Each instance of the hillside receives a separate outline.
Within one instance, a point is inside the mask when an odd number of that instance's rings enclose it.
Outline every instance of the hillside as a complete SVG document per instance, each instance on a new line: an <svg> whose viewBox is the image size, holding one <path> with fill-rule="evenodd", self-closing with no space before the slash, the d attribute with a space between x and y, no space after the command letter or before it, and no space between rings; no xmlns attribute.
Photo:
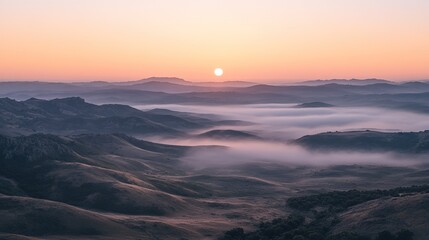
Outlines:
<svg viewBox="0 0 429 240"><path fill-rule="evenodd" d="M184 172L178 166L177 157L183 155L188 148L184 147L157 144L136 139L122 135L85 135L70 137L37 134L23 137L10 137L0 136L0 197L2 218L0 222L0 232L4 232L34 236L43 235L119 235L124 234L132 236L137 232L108 216L97 211L124 214L156 216L170 215L192 207L183 196L200 196L204 188L196 184L170 179L169 175L173 176Z"/></svg>
<svg viewBox="0 0 429 240"><path fill-rule="evenodd" d="M60 134L64 135L71 134L94 133L124 133L136 135L160 134L171 135L179 135L184 134L188 130L192 130L224 124L221 122L217 122L204 118L193 115L181 114L182 115L151 112L144 112L125 105L113 104L98 105L87 103L84 99L75 97L61 99L45 100L32 98L25 101L16 101L11 99L5 98L0 99L0 133L13 135L37 133L38 132Z"/></svg>
<svg viewBox="0 0 429 240"><path fill-rule="evenodd" d="M403 132L393 133L370 131L352 131L350 132L330 132L313 135L304 136L294 141L294 143L298 144L313 150L347 150L370 151L388 151L406 153L423 153L429 151L429 131L417 132Z"/></svg>
<svg viewBox="0 0 429 240"><path fill-rule="evenodd" d="M355 206L344 212L339 215L340 223L334 228L333 232L335 233L343 231L353 231L362 234L373 235L380 231L378 229L384 229L393 232L406 228L411 229L414 234L416 240L421 239L426 239L428 235L427 222L427 217L429 213L429 193L423 194L407 195L400 197L385 198L371 201Z"/></svg>
<svg viewBox="0 0 429 240"><path fill-rule="evenodd" d="M223 140L260 140L263 138L257 137L259 136L253 134L241 131L233 130L213 130L197 135L198 138L209 138Z"/></svg>
<svg viewBox="0 0 429 240"><path fill-rule="evenodd" d="M243 175L216 175L194 172L179 160L192 148L153 143L118 134L97 135L91 134L59 137L53 135L38 134L34 135L15 137L0 136L0 208L0 237L9 236L13 239L19 239L21 235L39 237L45 239L57 239L59 234L62 239L114 239L123 234L127 237L122 239L174 239L178 236L190 239L212 238L227 228L230 217L247 212L250 208L256 211L249 216L243 215L244 219L238 218L233 221L247 221L255 216L270 215L280 210L274 209L266 210L265 202L256 198L263 193L276 192L276 184L261 179ZM246 196L250 199L237 199Z"/></svg>
<svg viewBox="0 0 429 240"><path fill-rule="evenodd" d="M357 190L328 192L321 194L289 198L287 202L287 207L293 210L287 217L279 218L259 223L255 231L246 232L241 228L235 228L226 232L219 240L248 240L271 239L348 240L424 240L429 232L426 227L427 221L429 194L429 185L397 188L385 190L357 191Z"/></svg>
<svg viewBox="0 0 429 240"><path fill-rule="evenodd" d="M162 215L183 207L181 200L160 191L146 179L148 174L165 173L172 172L179 173L178 169L174 169L176 157L184 153L186 148L151 143L120 135L87 135L63 138L50 135L38 135L12 138L6 137L0 137L0 150L2 168L0 172L1 176L15 188L10 187L7 192L0 192L1 193L28 196L62 202L85 208L125 213ZM175 208L166 207L175 201ZM116 158L112 156L121 156L121 158ZM175 188L179 189L180 183ZM186 189L181 190L186 193Z"/></svg>
<svg viewBox="0 0 429 240"><path fill-rule="evenodd" d="M335 106L327 103L321 102L307 102L309 103L304 103L296 105L295 107L298 108L320 108L329 107L333 107Z"/></svg>

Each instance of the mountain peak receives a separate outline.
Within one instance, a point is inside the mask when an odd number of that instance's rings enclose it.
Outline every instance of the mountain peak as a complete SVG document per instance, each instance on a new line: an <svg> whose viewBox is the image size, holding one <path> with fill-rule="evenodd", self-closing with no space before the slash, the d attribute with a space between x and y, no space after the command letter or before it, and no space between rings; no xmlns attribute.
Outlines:
<svg viewBox="0 0 429 240"><path fill-rule="evenodd" d="M155 82L161 82L179 84L192 84L192 82L184 80L185 79L174 77L150 77L148 78L142 79L134 82L134 83L138 83Z"/></svg>
<svg viewBox="0 0 429 240"><path fill-rule="evenodd" d="M56 102L60 102L74 104L78 104L85 103L85 99L84 99L80 97L66 97L68 98L54 99L50 101Z"/></svg>

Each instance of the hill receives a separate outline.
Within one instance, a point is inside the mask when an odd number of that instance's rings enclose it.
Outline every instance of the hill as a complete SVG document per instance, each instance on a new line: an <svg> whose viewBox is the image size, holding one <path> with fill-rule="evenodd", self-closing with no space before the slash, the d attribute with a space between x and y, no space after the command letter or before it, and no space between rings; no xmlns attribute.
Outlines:
<svg viewBox="0 0 429 240"><path fill-rule="evenodd" d="M314 80L299 82L297 84L305 85L309 85L313 86L322 85L333 83L337 84L354 85L364 85L382 83L394 83L394 82L386 80L380 79L329 79L327 80Z"/></svg>
<svg viewBox="0 0 429 240"><path fill-rule="evenodd" d="M61 202L85 208L125 213L162 215L183 207L181 200L157 189L150 181L145 181L145 173L168 172L173 172L176 157L184 153L187 148L157 144L135 139L121 135L86 135L71 137L58 137L51 135L42 135L38 134L25 137L0 137L0 152L2 168L0 174L17 188L9 188L8 192L0 192L4 194L14 193L14 195L27 196ZM167 206L174 203L175 207ZM112 156L120 156L123 158L116 158ZM180 188L178 184L175 188Z"/></svg>
<svg viewBox="0 0 429 240"><path fill-rule="evenodd" d="M307 103L303 103L295 106L297 108L318 108L329 107L333 107L334 105L329 104L322 102L311 102Z"/></svg>
<svg viewBox="0 0 429 240"><path fill-rule="evenodd" d="M0 232L5 233L25 235L29 236L56 235L60 235L79 236L84 235L96 237L98 235L111 235L119 237L122 235L138 237L137 232L125 227L109 218L97 213L85 210L62 203L26 197L4 196L0 196L0 205L3 206L0 210L2 217L0 220ZM3 238L0 233L0 239L15 239L13 238Z"/></svg>
<svg viewBox="0 0 429 240"><path fill-rule="evenodd" d="M15 239L30 237L49 239L116 239L121 235L125 235L120 239L177 239L177 236L189 239L211 238L229 226L229 217L247 209L265 209L260 215L270 214L274 210L266 211L264 202L235 199L238 195L250 197L269 192L277 188L276 184L258 178L238 175L230 175L196 174L179 159L194 148L159 144L140 140L120 134L90 134L58 137L53 135L35 134L35 135L15 137L0 136L0 213L3 217L0 221L0 238L5 237Z"/></svg>
<svg viewBox="0 0 429 240"><path fill-rule="evenodd" d="M256 135L241 131L233 130L213 130L197 135L197 137L202 138L209 138L223 140L261 140L261 138L257 136Z"/></svg>
<svg viewBox="0 0 429 240"><path fill-rule="evenodd" d="M294 143L298 144L313 150L347 150L370 151L387 151L407 153L423 153L429 151L429 131L417 132L403 132L393 133L370 131L352 131L350 132L330 132L313 135L304 136L294 141Z"/></svg>
<svg viewBox="0 0 429 240"><path fill-rule="evenodd" d="M343 231L353 231L360 234L375 235L380 229L384 229L393 232L399 229L410 228L414 234L415 239L426 239L427 237L428 231L426 227L427 223L427 216L429 213L429 193L423 194L407 195L400 197L384 198L371 201L357 205L342 213L339 216L340 223L336 226L333 231L335 233Z"/></svg>
<svg viewBox="0 0 429 240"><path fill-rule="evenodd" d="M158 82L175 84L186 85L192 85L193 83L189 81L187 81L181 78L173 77L148 77L150 78L146 78L134 81L118 82L113 83L113 84L118 85L129 85L131 86L136 84L140 84L152 82Z"/></svg>
<svg viewBox="0 0 429 240"><path fill-rule="evenodd" d="M191 208L195 204L187 203L185 196L203 196L204 188L196 184L170 179L171 176L183 173L176 159L187 151L186 147L157 144L136 139L122 135L82 135L70 137L60 137L49 135L38 134L29 136L13 137L0 136L0 201L2 218L0 222L0 232L4 232L34 236L45 235L125 235L136 239L137 233L141 238L143 231L136 231L118 222L117 218L98 212L154 216L165 216Z"/></svg>
<svg viewBox="0 0 429 240"><path fill-rule="evenodd" d="M132 85L126 84L121 84L119 83L116 85L123 89L130 89L156 92L175 93L203 92L212 92L233 91L239 88L252 86L257 84L246 82L238 81L216 82L192 82L176 80L151 78L144 81L139 81Z"/></svg>
<svg viewBox="0 0 429 240"><path fill-rule="evenodd" d="M113 104L98 105L87 103L83 98L75 97L62 99L44 100L32 98L25 101L17 101L6 98L0 98L0 122L2 125L0 132L13 135L19 134L44 133L51 133L67 135L71 134L94 133L124 133L136 135L165 134L163 135L183 135L187 131L224 124L220 121L218 122L193 115L181 114L171 114L141 111L125 105Z"/></svg>
<svg viewBox="0 0 429 240"><path fill-rule="evenodd" d="M203 87L192 85L186 85L168 82L149 81L151 82L147 82L136 84L134 84L130 86L126 86L123 88L127 88L132 87L132 89L136 89L146 91L160 92L171 93L180 93L204 91L211 91L212 88ZM217 89L213 89L214 91Z"/></svg>
<svg viewBox="0 0 429 240"><path fill-rule="evenodd" d="M338 191L308 196L289 198L287 202L288 207L294 209L287 217L279 218L259 223L255 231L246 232L241 228L235 228L227 232L218 240L245 240L268 239L306 239L331 240L424 240L429 232L426 227L427 221L429 194L429 186L423 185L384 190L363 191L353 190L344 192Z"/></svg>

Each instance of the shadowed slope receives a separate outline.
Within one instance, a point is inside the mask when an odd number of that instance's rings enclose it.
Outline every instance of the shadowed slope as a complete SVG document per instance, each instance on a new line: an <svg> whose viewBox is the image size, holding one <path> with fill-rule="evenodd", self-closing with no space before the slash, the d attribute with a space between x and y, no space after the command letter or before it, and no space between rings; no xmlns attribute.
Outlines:
<svg viewBox="0 0 429 240"><path fill-rule="evenodd" d="M108 135L82 136L63 138L47 135L34 135L26 137L18 137L14 138L0 137L0 162L2 166L0 172L5 182L10 182L10 188L1 193L19 193L23 195L62 202L85 208L116 212L135 214L163 215L183 209L186 205L181 198L159 190L151 181L151 174L172 172L179 173L179 169L175 168L176 162L173 157L184 153L186 148L151 143L119 135ZM186 187L181 191L186 193Z"/></svg>
<svg viewBox="0 0 429 240"><path fill-rule="evenodd" d="M158 134L175 135L183 135L184 131L197 129L214 126L222 123L213 121L192 115L188 116L184 113L179 116L164 113L146 112L124 105L113 104L103 105L96 105L85 102L84 99L76 97L50 100L31 99L20 102L11 99L5 98L0 99L0 131L4 133L13 135L22 133L29 134L37 132L61 134L98 133L124 133L136 135Z"/></svg>

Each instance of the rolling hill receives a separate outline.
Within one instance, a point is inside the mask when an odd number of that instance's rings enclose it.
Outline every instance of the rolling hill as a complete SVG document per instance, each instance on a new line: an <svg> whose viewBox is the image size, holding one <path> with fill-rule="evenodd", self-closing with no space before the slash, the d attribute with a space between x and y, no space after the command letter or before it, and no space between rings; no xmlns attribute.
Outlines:
<svg viewBox="0 0 429 240"><path fill-rule="evenodd" d="M253 199L250 205L243 200L228 201L236 197L251 196L260 191L269 192L276 188L275 184L247 176L233 176L195 175L191 169L179 160L191 148L159 144L140 140L120 134L90 134L70 136L58 136L42 134L35 135L14 137L0 136L0 213L3 217L0 221L0 238L15 239L36 238L49 239L117 239L120 235L122 239L177 239L177 236L189 239L213 238L228 226L228 218L239 212L249 208L259 211L267 205ZM270 214L279 210L264 211L256 215ZM224 186L236 189L233 193ZM248 190L243 186L255 186Z"/></svg>
<svg viewBox="0 0 429 240"><path fill-rule="evenodd" d="M295 108L322 108L329 107L333 107L335 106L327 103L321 102L310 102L308 103L304 103L296 105Z"/></svg>
<svg viewBox="0 0 429 240"><path fill-rule="evenodd" d="M294 141L295 143L314 150L344 150L371 151L378 151L383 152L388 151L404 153L424 153L429 151L429 131L415 132L405 132L391 133L371 131L353 131L349 132L330 132L313 135L304 136Z"/></svg>
<svg viewBox="0 0 429 240"><path fill-rule="evenodd" d="M198 138L206 138L224 140L263 140L259 136L249 133L241 131L233 130L213 130L197 135Z"/></svg>
<svg viewBox="0 0 429 240"><path fill-rule="evenodd" d="M97 105L87 103L84 99L75 97L61 99L45 100L32 98L25 101L16 101L11 99L5 98L0 99L0 132L13 135L37 133L50 133L66 135L71 134L94 133L123 133L135 135L148 135L152 134L169 135L184 135L186 131L204 128L224 124L224 121L214 121L194 115L180 114L171 114L151 112L144 112L128 106L115 104Z"/></svg>

